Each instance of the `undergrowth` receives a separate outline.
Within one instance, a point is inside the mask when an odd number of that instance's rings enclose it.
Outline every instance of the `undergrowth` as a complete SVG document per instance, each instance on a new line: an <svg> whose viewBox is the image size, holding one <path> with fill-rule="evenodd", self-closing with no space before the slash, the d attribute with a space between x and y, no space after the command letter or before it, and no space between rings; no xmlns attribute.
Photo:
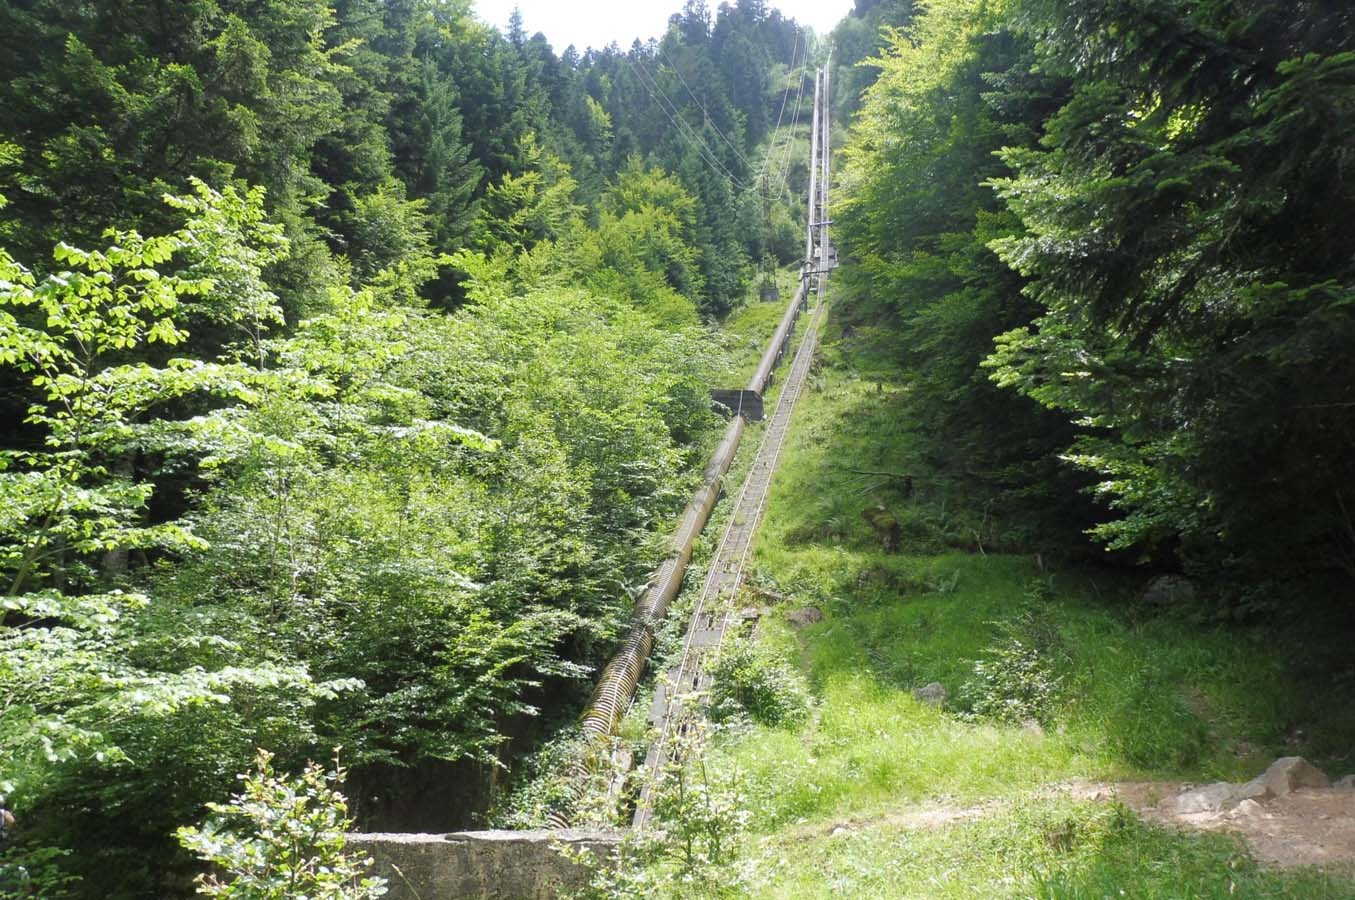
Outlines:
<svg viewBox="0 0 1355 900"><path fill-rule="evenodd" d="M1340 649L1349 629L1314 617L1257 630L1207 623L1178 610L1149 607L1138 600L1148 574L1066 561L1007 524L992 502L918 468L905 443L915 424L902 421L906 390L865 329L829 343L798 409L758 541L752 580L758 595L771 601L757 633L761 647L730 650L731 695L762 683L743 674L743 660L757 658L760 673L801 671L811 694L799 714L776 713L720 736L706 761L713 773L738 773L749 815L740 860L728 869L741 897L1350 897L1355 885L1329 872L1262 872L1237 842L1217 835L1189 835L1149 826L1123 807L1031 797L1038 787L1072 779L1249 779L1278 755L1302 754L1335 775L1355 769L1355 712L1338 702L1339 687L1355 675ZM978 820L925 829L890 823L899 810L996 803ZM913 691L934 681L944 686L948 697L939 708L916 699ZM815 606L823 619L800 628L786 613Z"/></svg>

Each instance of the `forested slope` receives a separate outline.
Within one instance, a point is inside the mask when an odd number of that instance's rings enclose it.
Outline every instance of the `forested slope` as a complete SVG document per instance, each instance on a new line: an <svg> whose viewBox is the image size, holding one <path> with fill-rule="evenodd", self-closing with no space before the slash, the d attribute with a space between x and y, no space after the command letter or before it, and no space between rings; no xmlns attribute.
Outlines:
<svg viewBox="0 0 1355 900"><path fill-rule="evenodd" d="M594 879L598 897L1346 898L1355 895L1355 794L1317 771L1309 782L1258 792L1262 773L1314 765L1336 779L1355 768L1348 486L1355 385L1346 348L1355 319L1350 174L1355 51L1348 3L929 0L860 4L836 31L837 84L861 87L839 161L831 228L839 251L822 351L776 475L752 569L736 604L745 623L723 637L701 723L688 728L690 767L668 770L666 819L630 840L618 875Z"/></svg>
<svg viewBox="0 0 1355 900"><path fill-rule="evenodd" d="M15 0L0 5L0 493L0 788L21 822L0 871L26 866L35 896L132 898L182 895L193 864L173 835L229 793L261 745L286 772L341 745L355 810L364 824L448 830L484 810L511 762L576 713L714 433L707 390L730 372L713 324L800 250L808 73L829 47L762 2L687 3L655 42L556 52L543 36L486 27L463 0L202 0L163 2ZM1109 563L1129 580L1182 572L1160 610L1124 605L1157 624L1076 643L1080 685L1105 689L1112 727L1089 726L1111 763L1153 768L1158 747L1194 776L1213 770L1208 731L1155 662L1110 686L1086 651L1174 627L1247 627L1248 641L1317 639L1272 623L1347 621L1355 545L1349 488L1355 420L1355 237L1351 231L1355 29L1348 3L1262 0L861 0L833 34L835 102L847 121L832 220L843 263L832 315L843 350L876 364L877 381L843 389L875 425L832 460L797 495L820 506L781 522L784 556L829 608L955 593L951 561L847 568L836 545L872 540L847 464L872 481L885 533L912 550L976 552L953 572L1010 571L1041 582L1049 565ZM935 635L935 617L841 609L844 621L881 632L823 670L917 667L904 628ZM1312 697L1236 732L1269 748L1301 740L1307 716L1322 727L1312 746L1333 761L1350 715ZM1265 681L1275 706L1320 682L1337 696L1355 675L1331 646L1303 643L1254 658L1311 670ZM1229 649L1243 631L1211 631L1198 684L1231 697L1218 672L1256 674ZM1037 583L1019 600L998 584L973 609L1015 610L1004 627L1059 631L1020 618L1051 591ZM1184 727L1148 746L1117 725L1143 714ZM926 720L957 747L992 734L939 713ZM1086 749L1059 736L1039 743L1054 774ZM1093 633L1103 620L1061 594L1055 609ZM993 709L1009 699L1001 665L989 657ZM848 798L861 768L844 754L839 787Z"/></svg>
<svg viewBox="0 0 1355 900"><path fill-rule="evenodd" d="M6 430L0 450L0 697L0 792L21 823L3 871L24 863L43 896L158 897L183 892L189 859L172 834L228 794L261 745L286 772L341 745L355 811L369 824L445 829L468 823L493 792L500 770L558 720L574 716L629 604L627 591L648 569L715 430L707 393L725 364L710 318L742 301L757 272L795 259L799 246L789 147L811 36L761 4L679 11L661 41L557 55L542 36L485 27L466 3L297 0L124 3L31 1L0 5L0 373Z"/></svg>
<svg viewBox="0 0 1355 900"><path fill-rule="evenodd" d="M892 5L910 24L888 36L844 154L844 198L835 215L853 297L845 313L882 328L912 378L904 404L917 428L917 465L955 494L986 505L996 543L1080 552L1077 532L1088 528L1094 543L1134 559L1200 574L1225 608L1258 611L1288 605L1277 585L1326 577L1346 586L1353 553L1348 494L1355 380L1345 348L1355 325L1355 246L1343 224L1355 203L1348 176L1355 87L1350 11L1344 3L1198 2L936 2ZM1087 488L1097 505L1076 499Z"/></svg>

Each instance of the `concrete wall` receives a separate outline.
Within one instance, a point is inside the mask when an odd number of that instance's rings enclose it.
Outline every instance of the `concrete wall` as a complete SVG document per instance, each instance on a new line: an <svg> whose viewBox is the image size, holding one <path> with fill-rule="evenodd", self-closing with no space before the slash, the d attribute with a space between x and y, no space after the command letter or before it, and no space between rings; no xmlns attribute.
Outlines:
<svg viewBox="0 0 1355 900"><path fill-rule="evenodd" d="M598 857L607 860L620 838L618 834L569 830L544 830L536 831L484 831L443 834L349 834L349 846L374 858L373 871L389 881L388 900L551 900L563 889L575 889L585 884L586 872L553 849L559 844L590 850Z"/></svg>

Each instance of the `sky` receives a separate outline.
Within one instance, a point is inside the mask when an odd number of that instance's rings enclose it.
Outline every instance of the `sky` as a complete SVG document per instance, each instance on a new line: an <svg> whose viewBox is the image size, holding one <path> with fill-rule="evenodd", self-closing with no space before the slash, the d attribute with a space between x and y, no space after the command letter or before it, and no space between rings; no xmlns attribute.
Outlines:
<svg viewBox="0 0 1355 900"><path fill-rule="evenodd" d="M527 34L544 33L557 54L573 43L580 51L588 47L600 48L615 40L624 50L637 37L643 40L661 35L666 28L668 17L681 9L684 0L534 0L474 0L477 15L481 20L505 30L514 6L521 9ZM783 15L810 26L820 34L826 34L853 7L853 0L768 0L768 6L780 9ZM713 14L721 0L707 0Z"/></svg>

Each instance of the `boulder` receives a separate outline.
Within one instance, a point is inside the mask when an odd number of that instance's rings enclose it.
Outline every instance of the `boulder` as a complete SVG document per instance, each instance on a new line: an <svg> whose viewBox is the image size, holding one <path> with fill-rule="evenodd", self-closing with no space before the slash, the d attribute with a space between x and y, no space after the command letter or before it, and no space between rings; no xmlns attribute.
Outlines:
<svg viewBox="0 0 1355 900"><path fill-rule="evenodd" d="M926 705L939 707L944 705L948 699L948 691L940 682L932 682L924 686L913 690L913 696L918 700Z"/></svg>
<svg viewBox="0 0 1355 900"><path fill-rule="evenodd" d="M1264 780L1264 775L1241 785L1235 786L1234 797L1240 800L1250 800L1263 802L1274 798L1276 794Z"/></svg>
<svg viewBox="0 0 1355 900"><path fill-rule="evenodd" d="M1184 814L1217 813L1234 804L1238 799L1236 795L1237 786L1227 782L1219 782L1185 791L1175 798L1176 812Z"/></svg>
<svg viewBox="0 0 1355 900"><path fill-rule="evenodd" d="M787 612L786 618L789 624L798 629L818 622L823 620L824 616L821 610L816 607L807 607Z"/></svg>
<svg viewBox="0 0 1355 900"><path fill-rule="evenodd" d="M1195 599L1195 588L1192 582L1180 575L1161 575L1149 581L1140 597L1145 604L1162 607L1190 603Z"/></svg>
<svg viewBox="0 0 1355 900"><path fill-rule="evenodd" d="M1330 783L1325 773L1313 766L1300 756L1278 758L1261 776L1247 783L1246 787L1255 790L1263 788L1269 791L1274 797L1283 797L1301 788L1326 788Z"/></svg>

